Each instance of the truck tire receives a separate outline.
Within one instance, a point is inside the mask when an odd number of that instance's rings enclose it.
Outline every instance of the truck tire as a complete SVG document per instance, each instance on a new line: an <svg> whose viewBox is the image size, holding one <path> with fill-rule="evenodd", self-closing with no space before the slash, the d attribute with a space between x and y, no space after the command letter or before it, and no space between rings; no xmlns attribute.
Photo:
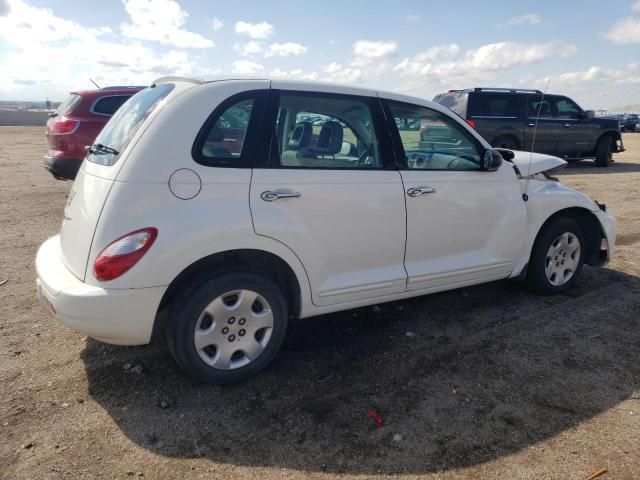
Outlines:
<svg viewBox="0 0 640 480"><path fill-rule="evenodd" d="M595 163L597 167L608 167L612 160L612 149L614 138L612 135L604 135L598 142L596 148L596 152Z"/></svg>
<svg viewBox="0 0 640 480"><path fill-rule="evenodd" d="M518 141L514 136L510 135L501 135L492 140L491 145L495 148L503 148L511 150L517 150L521 147Z"/></svg>

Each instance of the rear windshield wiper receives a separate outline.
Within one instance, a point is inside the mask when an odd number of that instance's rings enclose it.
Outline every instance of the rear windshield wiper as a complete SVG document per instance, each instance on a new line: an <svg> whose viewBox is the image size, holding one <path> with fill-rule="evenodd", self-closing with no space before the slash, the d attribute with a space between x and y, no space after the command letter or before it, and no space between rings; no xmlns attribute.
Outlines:
<svg viewBox="0 0 640 480"><path fill-rule="evenodd" d="M106 154L119 155L119 151L111 147L98 143L96 143L89 147L87 151L91 154Z"/></svg>

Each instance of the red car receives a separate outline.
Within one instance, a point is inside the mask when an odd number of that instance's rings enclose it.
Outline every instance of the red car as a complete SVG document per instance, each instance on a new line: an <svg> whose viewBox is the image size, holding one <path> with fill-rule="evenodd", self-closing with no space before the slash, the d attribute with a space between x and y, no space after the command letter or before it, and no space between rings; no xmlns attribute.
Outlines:
<svg viewBox="0 0 640 480"><path fill-rule="evenodd" d="M51 114L46 126L46 135L48 139L49 150L44 159L44 167L57 179L64 180L69 179L73 180L86 154L85 147L93 144L94 140L103 127L122 104L132 96L145 87L137 86L118 86L92 90L71 92L69 97L59 106L55 113Z"/></svg>

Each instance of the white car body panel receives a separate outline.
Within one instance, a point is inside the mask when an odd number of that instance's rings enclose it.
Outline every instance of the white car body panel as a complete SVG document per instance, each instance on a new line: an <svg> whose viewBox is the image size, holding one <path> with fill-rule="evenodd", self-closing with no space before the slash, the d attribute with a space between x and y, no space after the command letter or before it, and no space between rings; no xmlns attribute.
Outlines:
<svg viewBox="0 0 640 480"><path fill-rule="evenodd" d="M520 171L522 176L524 177L566 166L567 162L559 158L544 154L527 152L525 151L514 151L514 157L513 161L517 166Z"/></svg>
<svg viewBox="0 0 640 480"><path fill-rule="evenodd" d="M406 170L401 172L406 190L411 188L432 187L435 192L414 197L406 196L407 214L407 241L405 259L405 266L409 276L408 290L421 290L448 285L452 287L509 277L521 251L522 238L527 226L526 209L514 171L509 164L504 163L497 172L475 171L448 171Z"/></svg>
<svg viewBox="0 0 640 480"><path fill-rule="evenodd" d="M56 309L58 319L77 330L111 343L137 344L148 343L160 303L170 283L189 266L210 255L241 249L265 251L278 257L290 266L300 287L300 318L414 296L518 275L527 265L534 240L545 220L562 209L580 207L593 213L598 219L613 255L615 240L615 220L588 197L557 182L532 179L528 182L528 202L522 199L526 180L516 178L512 164L506 162L495 172L395 170L312 170L209 167L194 162L191 151L195 136L216 106L235 93L273 88L347 94L386 98L429 107L451 116L486 148L491 148L474 130L444 107L425 100L360 88L279 80L234 80L206 83L166 79L177 86L143 124L113 167L84 162L74 185L61 234L41 245L36 262L40 295ZM93 275L93 265L100 252L116 238L143 227L157 227L159 234L153 246L131 270L110 282L99 282ZM181 168L192 172L182 177L180 189L198 192L189 200L179 198L170 190L170 177ZM266 202L259 198L264 190L299 190L301 198ZM533 155L531 176L564 163L555 157ZM404 192L414 186L434 186L437 192L409 199ZM528 152L517 152L515 161L524 176L529 162Z"/></svg>
<svg viewBox="0 0 640 480"><path fill-rule="evenodd" d="M273 238L288 246L304 264L311 283L313 304L320 306L403 292L406 287L406 274L403 264L405 245L404 197L400 175L398 171L349 171L294 169L254 169L250 200L256 234ZM301 197L268 202L261 199L261 192L273 190L299 192ZM372 222L358 222L362 217L371 218Z"/></svg>

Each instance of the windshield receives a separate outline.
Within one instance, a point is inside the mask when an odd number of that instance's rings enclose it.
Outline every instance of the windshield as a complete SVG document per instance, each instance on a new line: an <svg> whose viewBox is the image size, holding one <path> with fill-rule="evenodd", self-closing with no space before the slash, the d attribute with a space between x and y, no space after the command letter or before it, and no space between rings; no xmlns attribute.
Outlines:
<svg viewBox="0 0 640 480"><path fill-rule="evenodd" d="M88 155L87 160L96 163L109 166L115 164L118 158L148 116L153 112L156 107L174 88L174 84L161 84L144 89L129 99L112 117L95 140L95 145L100 145L108 148L95 149Z"/></svg>

